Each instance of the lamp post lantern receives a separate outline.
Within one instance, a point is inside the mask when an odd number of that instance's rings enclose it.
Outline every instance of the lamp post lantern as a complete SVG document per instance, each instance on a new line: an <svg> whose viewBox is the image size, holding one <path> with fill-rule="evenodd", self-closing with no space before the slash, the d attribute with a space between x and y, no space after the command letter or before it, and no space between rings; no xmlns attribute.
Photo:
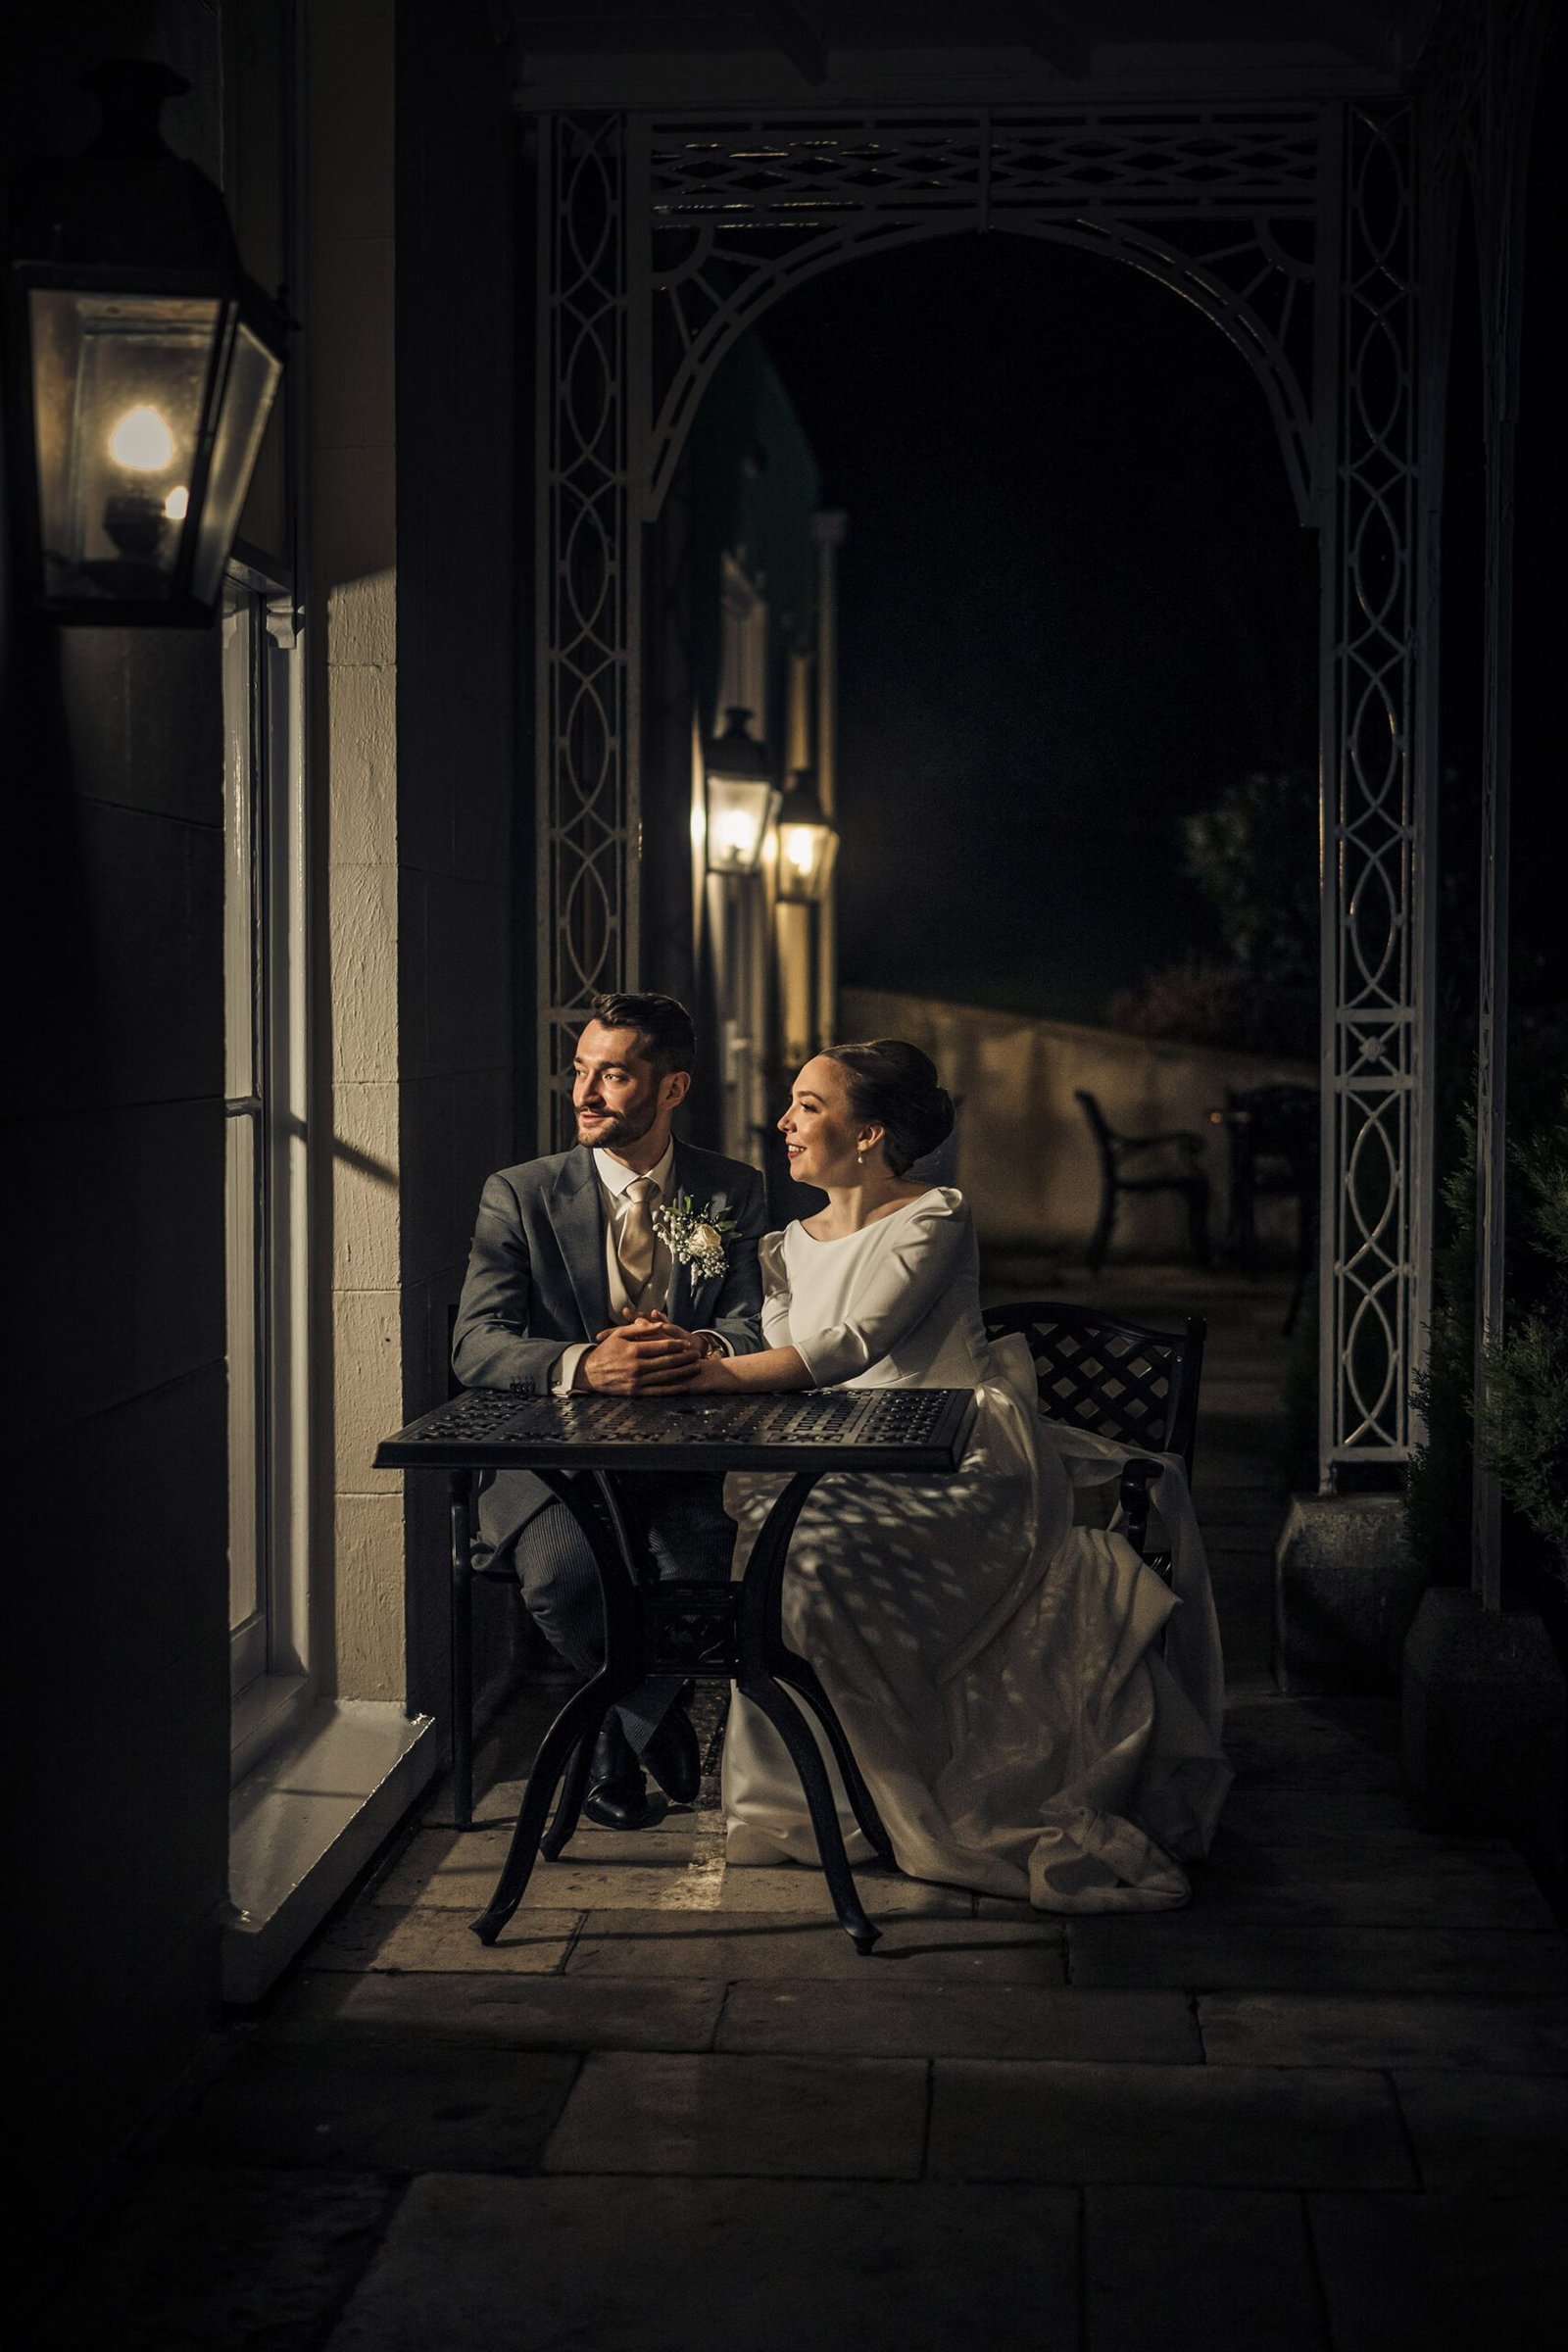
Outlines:
<svg viewBox="0 0 1568 2352"><path fill-rule="evenodd" d="M776 815L779 846L777 884L779 898L788 903L818 904L826 894L835 863L839 837L822 808L808 769L796 770Z"/></svg>
<svg viewBox="0 0 1568 2352"><path fill-rule="evenodd" d="M749 711L739 707L728 710L726 730L710 744L706 762L707 823L707 866L711 874L753 874L759 869L769 823L780 801L767 767L764 750L748 732Z"/></svg>
<svg viewBox="0 0 1568 2352"><path fill-rule="evenodd" d="M119 60L83 77L104 108L100 132L81 156L28 165L13 182L8 263L9 355L7 385L18 545L30 600L57 620L191 624L212 617L285 359L285 315L243 270L220 193L198 170L166 147L157 122L162 104L189 86L164 65Z"/></svg>

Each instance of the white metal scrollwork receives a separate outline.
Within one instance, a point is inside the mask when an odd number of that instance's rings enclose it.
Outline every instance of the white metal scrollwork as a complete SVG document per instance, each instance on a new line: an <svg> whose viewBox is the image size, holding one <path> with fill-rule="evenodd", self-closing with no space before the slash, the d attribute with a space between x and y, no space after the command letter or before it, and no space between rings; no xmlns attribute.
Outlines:
<svg viewBox="0 0 1568 2352"><path fill-rule="evenodd" d="M625 987L637 966L637 661L640 531L629 511L630 484L625 127L615 118L548 122L541 126L538 538L537 789L538 1063L541 1144L556 1149L568 1141L568 1074L586 1004L596 992Z"/></svg>
<svg viewBox="0 0 1568 2352"><path fill-rule="evenodd" d="M1253 109L912 110L862 116L559 120L545 129L540 440L540 703L541 1126L556 1134L569 1039L592 988L634 981L641 523L658 513L703 391L730 344L790 289L828 268L940 234L1004 229L1093 249L1155 276L1210 317L1252 366L1268 400L1300 514L1319 525L1324 546L1325 1050L1324 1480L1349 1461L1396 1463L1406 1454L1424 1257L1422 1127L1411 1111L1421 1059L1425 907L1419 896L1420 794L1412 761L1420 635L1414 574L1417 401L1408 112L1285 105Z"/></svg>

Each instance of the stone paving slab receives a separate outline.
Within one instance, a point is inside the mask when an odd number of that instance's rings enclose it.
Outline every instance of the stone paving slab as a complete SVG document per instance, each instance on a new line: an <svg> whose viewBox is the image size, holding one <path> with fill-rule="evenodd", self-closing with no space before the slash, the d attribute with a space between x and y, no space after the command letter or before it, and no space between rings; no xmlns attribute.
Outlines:
<svg viewBox="0 0 1568 2352"><path fill-rule="evenodd" d="M551 1974L561 1969L584 1915L578 1911L520 1911L495 1945L484 1947L470 1931L468 1915L455 1911L387 1909L370 1904L358 1906L310 1948L309 1961L313 1970L388 1970L480 1974Z"/></svg>
<svg viewBox="0 0 1568 2352"><path fill-rule="evenodd" d="M797 1984L842 1978L923 1977L958 1981L1059 1985L1065 1979L1060 1926L1035 1915L1018 1924L984 1923L967 1919L887 1917L881 1938L870 1955L860 1955L835 1920L771 1913L700 1915L665 1912L606 1910L589 1913L566 1960L566 1975L698 1977L733 1980L772 1979ZM879 1917L869 1886L861 1890L874 1918Z"/></svg>
<svg viewBox="0 0 1568 2352"><path fill-rule="evenodd" d="M1461 1997L1296 1994L1202 1995L1196 2007L1207 2063L1299 2066L1411 2067L1568 2075L1568 1998L1495 2000L1477 1994Z"/></svg>
<svg viewBox="0 0 1568 2352"><path fill-rule="evenodd" d="M1315 1924L1227 1919L1221 1912L1074 1919L1068 1927L1068 1979L1075 1986L1180 1987L1199 1992L1226 1990L1551 1995L1568 1987L1568 1941L1560 1934L1340 1926L1330 1916Z"/></svg>
<svg viewBox="0 0 1568 2352"><path fill-rule="evenodd" d="M574 2054L520 2052L409 2041L396 2046L335 2043L329 2047L278 2043L255 2049L224 2075L173 2139L174 2152L188 2160L390 2172L532 2170L575 2080L580 2062Z"/></svg>
<svg viewBox="0 0 1568 2352"><path fill-rule="evenodd" d="M938 2059L934 2068L929 2168L934 2177L1255 2188L1318 2187L1403 2188L1417 2185L1390 2084L1376 2073L1348 2070L1285 2070Z"/></svg>
<svg viewBox="0 0 1568 2352"><path fill-rule="evenodd" d="M320 2176L245 2167L199 2168L162 2164L145 2177L129 2204L97 2235L63 2296L20 2337L31 2352L229 2352L229 2347L265 2347L265 2352L314 2352L324 2326L362 2273L402 2191L384 2179L351 2174Z"/></svg>
<svg viewBox="0 0 1568 2352"><path fill-rule="evenodd" d="M524 1899L530 1908L580 1910L614 1898L602 1892L585 1898L570 1890L579 1882L598 1887L620 1886L626 1905L639 1904L690 1878L710 1879L722 1871L722 1850L715 1835L691 1834L642 1845L637 1835L605 1834L603 1842L576 1836L566 1856L554 1864L542 1857L536 1862ZM445 1907L478 1912L488 1901L506 1858L512 1832L500 1829L463 1833L433 1827L417 1832L372 1895L375 1905L389 1907Z"/></svg>
<svg viewBox="0 0 1568 2352"><path fill-rule="evenodd" d="M737 1914L789 1913L833 1919L832 1903L822 1872L790 1862L777 1867L746 1866L725 1869L719 1883L716 1909ZM855 1873L862 1904L873 1919L925 1917L967 1920L974 1916L974 1898L967 1890L906 1877L895 1871L866 1867Z"/></svg>
<svg viewBox="0 0 1568 2352"><path fill-rule="evenodd" d="M1319 1848L1276 1858L1276 1868L1250 1858L1234 1863L1229 1855L1194 1870L1190 1917L1250 1923L1331 1920L1346 1928L1469 1929L1553 1931L1555 1919L1535 1882L1524 1869L1493 1869L1462 1856L1440 1856L1432 1860L1391 1852L1377 1868L1359 1854L1336 1868L1334 1854Z"/></svg>
<svg viewBox="0 0 1568 2352"><path fill-rule="evenodd" d="M1568 2195L1568 2082L1560 2077L1491 2073L1484 2077L1453 2071L1400 2069L1393 2077L1426 2189L1434 2192L1468 2191L1492 2195Z"/></svg>
<svg viewBox="0 0 1568 2352"><path fill-rule="evenodd" d="M737 2352L947 2352L974 2340L980 2311L987 2352L1034 2352L1078 2342L1078 2198L1056 2190L768 2180L435 2178L412 2183L377 2257L328 2342L332 2352L691 2352L710 2345Z"/></svg>
<svg viewBox="0 0 1568 2352"><path fill-rule="evenodd" d="M882 2056L975 2056L1187 2064L1201 2061L1202 2049L1189 2000L1179 1993L1063 1991L1027 1985L991 1985L893 1981L880 1973L871 1984L852 1979L821 1985L741 1984L731 1987L714 2041L718 2050L859 2054Z"/></svg>
<svg viewBox="0 0 1568 2352"><path fill-rule="evenodd" d="M1517 1849L1501 1839L1440 1836L1415 1824L1402 1797L1381 1793L1333 1800L1316 1793L1296 1796L1287 1791L1243 1788L1231 1791L1207 1859L1213 1867L1243 1868L1282 1879L1313 1868L1330 1873L1358 1865L1485 1871L1497 1883L1537 1884Z"/></svg>
<svg viewBox="0 0 1568 2352"><path fill-rule="evenodd" d="M545 2152L542 2168L547 2173L704 2174L724 2177L915 2180L923 2167L928 2072L923 2061L880 2058L828 2059L800 2057L650 2054L595 2054L586 2060Z"/></svg>
<svg viewBox="0 0 1568 2352"><path fill-rule="evenodd" d="M1413 1822L1401 1790L1303 1789L1244 1779L1230 1790L1214 1843L1221 1852L1238 1842L1265 1848L1322 1846L1349 1856L1369 1840L1393 1838L1409 1842L1413 1850L1437 1851L1446 1842L1424 1832ZM1500 1841L1468 1840L1454 1841L1465 1852L1512 1853Z"/></svg>
<svg viewBox="0 0 1568 2352"><path fill-rule="evenodd" d="M1225 1749L1244 1787L1284 1786L1298 1791L1310 1788L1377 1790L1402 1793L1402 1774L1397 1752L1375 1743L1373 1733L1381 1724L1347 1722L1320 1712L1323 1702L1281 1699L1255 1701L1227 1711L1224 1729Z"/></svg>
<svg viewBox="0 0 1568 2352"><path fill-rule="evenodd" d="M269 2038L318 2042L384 2037L523 2049L702 2050L711 2047L727 1987L713 1982L442 1974L328 1973L304 1977L275 2008L264 2029Z"/></svg>
<svg viewBox="0 0 1568 2352"><path fill-rule="evenodd" d="M1568 2202L1545 2197L1489 2198L1470 2193L1454 2196L1385 2197L1312 2196L1306 2204L1330 2316L1335 2352L1544 2352L1560 2345L1568 2300Z"/></svg>
<svg viewBox="0 0 1568 2352"><path fill-rule="evenodd" d="M595 1907L629 1908L712 1909L718 1906L724 1870L721 1854L715 1852L706 1858L596 1862L579 1862L567 1856L556 1862L537 1861L522 1898L524 1911L583 1911ZM407 1908L453 1910L474 1916L486 1906L500 1872L461 1848L423 1870L428 1851L410 1856L375 1898L378 1903Z"/></svg>
<svg viewBox="0 0 1568 2352"><path fill-rule="evenodd" d="M1095 2185L1085 2192L1085 2341L1089 2352L1149 2352L1161 2344L1185 2342L1206 2352L1328 2352L1329 2344L1302 2201L1296 2192Z"/></svg>

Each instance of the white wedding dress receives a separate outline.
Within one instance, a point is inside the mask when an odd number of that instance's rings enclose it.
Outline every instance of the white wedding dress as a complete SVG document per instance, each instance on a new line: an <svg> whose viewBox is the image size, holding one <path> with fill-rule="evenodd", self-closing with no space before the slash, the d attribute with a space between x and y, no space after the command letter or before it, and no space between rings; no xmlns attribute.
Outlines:
<svg viewBox="0 0 1568 2352"><path fill-rule="evenodd" d="M1183 1862L1205 1853L1231 1778L1220 1744L1222 1676L1212 1596L1179 1461L1164 1456L1158 1506L1177 1543L1174 1592L1114 1530L1074 1525L1074 1489L1113 1480L1132 1449L1085 1438L1039 1415L1032 1361L1022 1340L988 1344L979 1312L977 1246L960 1193L935 1188L848 1238L816 1242L798 1222L762 1242L765 1344L797 1348L817 1386L975 1388L978 1411L960 1471L949 1480L832 1474L808 1498L791 1544L783 1597L786 1640L814 1665L843 1724L906 1874L1069 1913L1166 1908L1188 1899ZM781 1741L758 1709L733 1694L721 1768L730 1863L818 1862L803 1792ZM725 1504L739 1525L737 1575L781 1481L743 1473L726 1481ZM827 1757L851 1861L872 1859Z"/></svg>

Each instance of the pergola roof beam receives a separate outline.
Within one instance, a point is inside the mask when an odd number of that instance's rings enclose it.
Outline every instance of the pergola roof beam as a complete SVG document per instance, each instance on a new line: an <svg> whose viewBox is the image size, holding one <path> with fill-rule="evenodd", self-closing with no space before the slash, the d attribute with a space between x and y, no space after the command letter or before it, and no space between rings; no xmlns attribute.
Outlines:
<svg viewBox="0 0 1568 2352"><path fill-rule="evenodd" d="M1386 72L1396 72L1400 61L1397 29L1351 0L1308 0L1298 11L1302 28L1356 61Z"/></svg>
<svg viewBox="0 0 1568 2352"><path fill-rule="evenodd" d="M765 26L774 44L809 85L818 86L828 78L828 51L826 42L794 0L754 0L754 13Z"/></svg>
<svg viewBox="0 0 1568 2352"><path fill-rule="evenodd" d="M1010 24L1020 42L1066 78L1080 78L1089 71L1090 47L1060 11L1042 0L1001 0L996 13Z"/></svg>

